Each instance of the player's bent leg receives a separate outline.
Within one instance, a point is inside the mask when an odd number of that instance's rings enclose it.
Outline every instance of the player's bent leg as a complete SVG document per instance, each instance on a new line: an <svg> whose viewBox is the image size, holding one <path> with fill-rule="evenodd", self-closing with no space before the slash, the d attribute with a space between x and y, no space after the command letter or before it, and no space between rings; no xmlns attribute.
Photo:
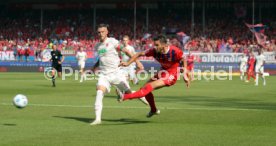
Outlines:
<svg viewBox="0 0 276 146"><path fill-rule="evenodd" d="M58 77L60 77L61 79L62 73L60 70L58 73Z"/></svg>
<svg viewBox="0 0 276 146"><path fill-rule="evenodd" d="M148 112L147 117L151 117L156 114L160 114L160 110L157 110L154 99L154 97L151 91L150 93L145 96L147 100L149 103L151 109L149 113Z"/></svg>

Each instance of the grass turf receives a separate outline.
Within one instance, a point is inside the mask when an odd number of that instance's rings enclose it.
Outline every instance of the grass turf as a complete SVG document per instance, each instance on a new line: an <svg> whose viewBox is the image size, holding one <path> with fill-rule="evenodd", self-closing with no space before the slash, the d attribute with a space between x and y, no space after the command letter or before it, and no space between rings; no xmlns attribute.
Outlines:
<svg viewBox="0 0 276 146"><path fill-rule="evenodd" d="M57 78L57 88L51 87L51 81L45 80L42 73L0 73L0 145L22 145L26 146L35 145L83 145L108 146L149 145L153 146L170 145L174 146L181 145L200 145L204 146L225 145L230 146L247 145L266 146L276 145L276 77L267 77L267 86L254 86L253 82L249 83L242 82L235 76L232 81L227 80L225 81L194 81L190 90L186 89L184 84L181 80L175 85L169 88L164 88L154 92L157 107L161 110L161 115L150 118L145 118L145 114L150 110L139 101L135 100L128 101L121 103L117 103L114 91L104 97L103 124L98 126L90 126L89 123L94 117L93 107L94 103L96 81L87 81L82 84L72 78L67 78L64 82ZM24 109L17 109L11 103L14 96L20 93L27 95L30 104ZM136 90L142 85L132 87Z"/></svg>

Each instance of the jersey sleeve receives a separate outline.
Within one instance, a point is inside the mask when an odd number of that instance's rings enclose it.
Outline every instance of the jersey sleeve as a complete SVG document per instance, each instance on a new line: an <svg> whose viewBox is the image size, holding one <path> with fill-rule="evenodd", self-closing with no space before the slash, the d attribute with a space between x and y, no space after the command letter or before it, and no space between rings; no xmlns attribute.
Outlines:
<svg viewBox="0 0 276 146"><path fill-rule="evenodd" d="M153 47L152 49L145 50L144 54L145 52L145 56L149 57L150 56L154 56L155 49L154 51Z"/></svg>
<svg viewBox="0 0 276 146"><path fill-rule="evenodd" d="M134 47L131 46L130 48L130 52L134 54L136 54Z"/></svg>
<svg viewBox="0 0 276 146"><path fill-rule="evenodd" d="M263 56L263 61L266 61L266 59L264 55Z"/></svg>
<svg viewBox="0 0 276 146"><path fill-rule="evenodd" d="M177 49L176 54L176 60L180 60L179 61L183 59L184 57L185 59L185 56L182 50L181 50L177 48L176 51Z"/></svg>
<svg viewBox="0 0 276 146"><path fill-rule="evenodd" d="M118 40L114 38L112 38L111 41L112 45L116 48L120 46L120 44Z"/></svg>

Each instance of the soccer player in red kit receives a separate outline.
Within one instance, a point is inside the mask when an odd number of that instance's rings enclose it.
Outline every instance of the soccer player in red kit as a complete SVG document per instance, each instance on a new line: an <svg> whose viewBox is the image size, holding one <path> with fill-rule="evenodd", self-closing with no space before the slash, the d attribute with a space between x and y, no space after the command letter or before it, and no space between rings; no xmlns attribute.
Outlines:
<svg viewBox="0 0 276 146"><path fill-rule="evenodd" d="M175 84L177 80L178 74L178 69L180 62L183 62L184 74L185 72L186 66L186 62L183 57L183 52L178 48L174 46L170 45L167 44L167 39L165 36L161 35L155 38L154 39L154 48L146 50L147 51L137 53L126 63L127 62L123 62L119 65L123 66L127 66L134 62L138 57L143 56L151 56L155 58L161 65L161 70L153 77L139 90L133 93L128 94L124 94L122 93L121 92L119 101L123 101L125 100L144 97L145 96L149 104L151 109L149 113L148 112L147 117L151 117L152 116L160 113L160 111L156 108L152 91L156 89L159 89L166 86L171 86Z"/></svg>
<svg viewBox="0 0 276 146"><path fill-rule="evenodd" d="M187 62L187 75L190 81L192 81L194 78L194 66L195 56L191 54L190 50L189 53L186 58Z"/></svg>
<svg viewBox="0 0 276 146"><path fill-rule="evenodd" d="M249 82L251 76L252 77L255 79L253 80L257 79L255 77L254 71L256 58L255 60L255 58L253 52L251 52L248 60L248 67L247 78L246 82Z"/></svg>

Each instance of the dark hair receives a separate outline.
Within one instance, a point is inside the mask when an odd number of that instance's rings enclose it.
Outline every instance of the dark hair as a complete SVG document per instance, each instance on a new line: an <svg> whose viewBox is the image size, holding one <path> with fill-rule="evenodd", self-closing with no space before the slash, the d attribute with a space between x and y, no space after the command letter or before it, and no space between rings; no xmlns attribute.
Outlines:
<svg viewBox="0 0 276 146"><path fill-rule="evenodd" d="M167 37L163 35L159 35L154 38L152 39L155 41L160 41L160 43L164 43L162 44L167 43Z"/></svg>
<svg viewBox="0 0 276 146"><path fill-rule="evenodd" d="M99 28L106 27L108 30L109 25L107 24L102 23L100 24L99 24L97 28Z"/></svg>

